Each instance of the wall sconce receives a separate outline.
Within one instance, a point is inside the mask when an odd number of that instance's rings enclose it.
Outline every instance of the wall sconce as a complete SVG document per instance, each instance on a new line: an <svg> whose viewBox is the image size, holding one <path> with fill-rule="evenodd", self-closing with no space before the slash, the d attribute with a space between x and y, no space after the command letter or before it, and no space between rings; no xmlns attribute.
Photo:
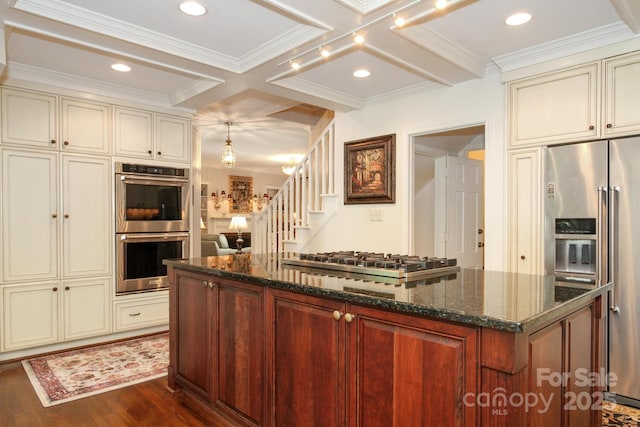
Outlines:
<svg viewBox="0 0 640 427"><path fill-rule="evenodd" d="M258 210L259 211L260 211L267 205L269 201L269 197L267 193L266 193L264 194L263 194L262 198L258 198L258 197L255 193L253 196L253 203Z"/></svg>
<svg viewBox="0 0 640 427"><path fill-rule="evenodd" d="M216 210L220 209L222 202L227 198L226 194L224 190L222 190L219 195L215 192L214 191L211 195L214 203L214 207Z"/></svg>

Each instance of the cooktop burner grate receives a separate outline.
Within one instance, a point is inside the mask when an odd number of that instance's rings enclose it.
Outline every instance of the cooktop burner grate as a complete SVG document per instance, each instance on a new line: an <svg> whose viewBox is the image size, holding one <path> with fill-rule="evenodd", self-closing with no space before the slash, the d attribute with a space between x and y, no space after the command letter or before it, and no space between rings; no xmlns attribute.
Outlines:
<svg viewBox="0 0 640 427"><path fill-rule="evenodd" d="M448 274L459 271L456 259L436 258L368 252L346 251L335 252L315 253L314 254L302 253L282 260L282 264L289 265L302 266L331 271L339 271L394 278L403 278L409 280L418 280L424 278Z"/></svg>

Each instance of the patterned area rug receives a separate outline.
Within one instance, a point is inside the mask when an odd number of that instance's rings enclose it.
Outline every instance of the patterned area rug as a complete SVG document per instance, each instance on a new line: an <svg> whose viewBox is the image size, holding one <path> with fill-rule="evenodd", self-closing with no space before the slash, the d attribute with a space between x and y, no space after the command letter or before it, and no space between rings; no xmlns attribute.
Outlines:
<svg viewBox="0 0 640 427"><path fill-rule="evenodd" d="M640 427L640 410L614 403L605 401L603 404L603 427Z"/></svg>
<svg viewBox="0 0 640 427"><path fill-rule="evenodd" d="M169 354L168 333L147 337L30 359L21 362L42 404L46 407L71 401L164 376L167 372Z"/></svg>

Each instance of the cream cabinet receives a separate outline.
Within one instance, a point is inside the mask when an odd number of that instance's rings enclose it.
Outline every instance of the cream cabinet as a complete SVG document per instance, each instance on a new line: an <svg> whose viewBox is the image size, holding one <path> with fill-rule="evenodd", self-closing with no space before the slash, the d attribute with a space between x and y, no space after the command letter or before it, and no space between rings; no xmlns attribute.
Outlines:
<svg viewBox="0 0 640 427"><path fill-rule="evenodd" d="M542 214L543 210L542 199L543 155L541 147L509 151L509 210L508 214L509 222L509 267L512 272L531 274L542 274L543 268L542 264L543 260L542 255L543 245Z"/></svg>
<svg viewBox="0 0 640 427"><path fill-rule="evenodd" d="M115 331L118 332L148 327L163 325L167 325L169 321L169 300L167 292L159 292L149 296L141 297L130 299L122 299L114 303L115 319Z"/></svg>
<svg viewBox="0 0 640 427"><path fill-rule="evenodd" d="M62 98L60 103L61 107L61 140L60 149L66 152L80 152L96 154L109 154L111 150L111 107L107 104L69 98Z"/></svg>
<svg viewBox="0 0 640 427"><path fill-rule="evenodd" d="M3 282L25 281L107 275L112 271L112 237L111 170L109 159L77 155L62 155L21 150L5 149L3 153L2 206L2 262Z"/></svg>
<svg viewBox="0 0 640 427"><path fill-rule="evenodd" d="M27 147L37 147L68 152L79 152L97 154L109 154L111 145L111 131L110 106L106 104L20 89L3 87L2 92L2 142L8 144L16 144Z"/></svg>
<svg viewBox="0 0 640 427"><path fill-rule="evenodd" d="M604 87L605 99L603 113L603 124L602 133L603 137L634 135L640 133L640 53L634 53L608 59L604 61Z"/></svg>
<svg viewBox="0 0 640 427"><path fill-rule="evenodd" d="M6 285L2 286L2 310L3 314L1 351L8 351L37 346L51 344L62 341L111 333L111 316L110 305L111 279L108 277L77 280Z"/></svg>
<svg viewBox="0 0 640 427"><path fill-rule="evenodd" d="M37 92L4 87L2 91L2 101L1 105L2 115L2 142L6 143L45 148L55 148L58 144L58 96Z"/></svg>
<svg viewBox="0 0 640 427"><path fill-rule="evenodd" d="M114 107L114 130L115 134L114 145L114 154L124 156L186 163L190 162L190 120L186 118L155 113L148 111L122 107Z"/></svg>
<svg viewBox="0 0 640 427"><path fill-rule="evenodd" d="M509 141L511 147L529 146L592 139L598 136L600 132L600 64L599 62L512 82L508 85L509 97Z"/></svg>

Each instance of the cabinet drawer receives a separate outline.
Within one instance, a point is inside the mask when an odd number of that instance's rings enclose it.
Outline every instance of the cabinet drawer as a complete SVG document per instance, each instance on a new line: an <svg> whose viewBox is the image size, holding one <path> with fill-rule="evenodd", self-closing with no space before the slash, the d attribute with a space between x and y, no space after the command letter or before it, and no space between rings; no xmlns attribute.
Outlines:
<svg viewBox="0 0 640 427"><path fill-rule="evenodd" d="M163 297L141 301L130 301L115 304L116 331L120 331L160 325L164 324L168 324L169 312L169 302L167 297Z"/></svg>

